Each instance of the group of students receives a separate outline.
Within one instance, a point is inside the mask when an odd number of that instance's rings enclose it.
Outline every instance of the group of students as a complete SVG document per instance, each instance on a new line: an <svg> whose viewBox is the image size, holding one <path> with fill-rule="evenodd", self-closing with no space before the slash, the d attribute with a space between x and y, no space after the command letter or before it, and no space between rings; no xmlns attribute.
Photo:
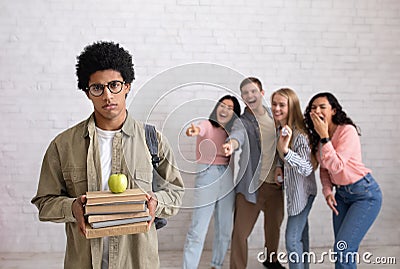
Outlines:
<svg viewBox="0 0 400 269"><path fill-rule="evenodd" d="M319 93L310 100L303 117L298 98L292 89L280 89L271 95L271 108L263 105L264 90L259 79L249 77L240 84L241 96L246 105L243 115L237 99L231 95L221 98L212 112L209 120L188 127L187 136L197 136L197 158L200 171L196 179L195 208L184 248L183 268L197 268L211 217L214 213L215 234L211 267L221 268L227 249L231 243L230 268L247 268L248 252L247 241L260 212L264 212L265 245L269 259L263 263L268 268L283 268L273 253L277 253L281 225L284 215L283 184L286 191L288 219L286 234L287 252L299 254L309 250L308 237L308 217L316 192L314 172L319 162L322 186L327 203L332 210L335 242L347 241L347 249L335 247L337 253L356 252L362 239L377 216L381 205L381 192L370 171L362 164L360 143L356 126L345 113L336 98L330 93ZM155 217L165 218L178 214L184 192L183 181L167 139L157 130L159 161L156 170L159 176L158 188L154 191L152 157L148 150L143 123L135 120L127 113L126 100L134 79L132 56L126 49L113 42L99 41L87 46L77 58L76 71L79 87L93 106L93 112L87 119L64 131L51 141L43 158L37 191L31 202L37 206L40 220L65 224L66 242L64 268L92 268L96 269L123 268L159 268L158 239L154 222ZM128 188L140 188L147 192L146 200L151 218L148 232L91 239L85 238L87 224L84 212L87 191L107 190L107 178L114 173L124 173L128 179ZM240 148L238 178L233 179L231 155ZM355 268L355 264L348 264L338 260L335 268ZM307 263L290 262L290 268L307 268ZM210 148L216 150L217 154L208 154Z"/></svg>
<svg viewBox="0 0 400 269"><path fill-rule="evenodd" d="M286 196L287 223L285 237L289 268L309 268L308 260L302 254L309 251L309 228L308 219L317 191L315 172L319 165L323 193L327 203L333 212L333 224L335 240L334 249L337 253L335 268L356 268L355 261L347 258L349 254L357 252L362 239L378 215L381 206L382 196L379 186L362 162L358 128L346 114L333 94L327 92L319 93L311 98L303 115L297 94L291 88L282 88L272 93L270 107L263 105L264 90L259 79L249 76L240 83L241 96L246 105L242 116L239 102L234 96L226 95L218 101L208 120L202 121L196 127L193 123L186 131L187 136L197 136L196 156L200 172L196 179L196 204L184 247L183 268L197 268L211 217L214 213L214 238L212 252L211 269L221 268L230 242L231 246L230 268L247 268L248 252L247 241L253 229L260 212L264 211L264 227L266 259L263 263L266 268L284 268L277 259L280 230L284 215L284 191ZM240 148L241 150L237 179L232 178L233 173L230 156ZM207 148L201 148L203 141L212 141L217 151L207 155ZM345 241L348 247L344 249L337 245Z"/></svg>

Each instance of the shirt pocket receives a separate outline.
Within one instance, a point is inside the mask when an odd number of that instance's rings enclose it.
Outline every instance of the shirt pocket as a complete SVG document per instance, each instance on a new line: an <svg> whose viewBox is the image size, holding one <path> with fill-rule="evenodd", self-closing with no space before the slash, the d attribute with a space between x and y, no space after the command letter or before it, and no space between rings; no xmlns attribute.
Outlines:
<svg viewBox="0 0 400 269"><path fill-rule="evenodd" d="M147 192L150 191L152 191L152 188L153 174L151 170L150 171L146 169L135 169L135 171L132 180L132 184L133 188L139 188Z"/></svg>
<svg viewBox="0 0 400 269"><path fill-rule="evenodd" d="M86 193L88 189L87 184L87 179L86 168L67 168L67 169L63 171L63 176L66 183L66 186L68 194L72 197L76 197L82 195Z"/></svg>
<svg viewBox="0 0 400 269"><path fill-rule="evenodd" d="M368 182L363 178L364 179L362 179L355 183L350 186L349 187L349 193L355 195L363 195L369 192L369 187L370 183Z"/></svg>

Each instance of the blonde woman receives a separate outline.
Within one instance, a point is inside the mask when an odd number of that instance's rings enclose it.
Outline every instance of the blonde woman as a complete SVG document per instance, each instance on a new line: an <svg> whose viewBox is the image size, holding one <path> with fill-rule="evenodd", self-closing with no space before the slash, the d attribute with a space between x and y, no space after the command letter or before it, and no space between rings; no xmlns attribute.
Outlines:
<svg viewBox="0 0 400 269"><path fill-rule="evenodd" d="M271 97L273 117L278 128L278 137L277 150L279 154L279 162L275 174L275 178L278 184L283 184L285 190L287 201L287 211L288 215L287 226L285 235L289 266L290 269L295 269L309 268L308 262L302 259L303 252L309 252L308 218L317 190L313 166L311 158L311 151L304 123L304 119L301 111L299 99L294 91L288 88L283 88L274 92Z"/></svg>

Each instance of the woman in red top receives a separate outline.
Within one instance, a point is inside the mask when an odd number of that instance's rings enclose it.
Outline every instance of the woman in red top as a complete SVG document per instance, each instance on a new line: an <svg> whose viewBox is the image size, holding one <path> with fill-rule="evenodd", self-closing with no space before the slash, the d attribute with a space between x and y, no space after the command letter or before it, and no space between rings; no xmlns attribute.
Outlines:
<svg viewBox="0 0 400 269"><path fill-rule="evenodd" d="M308 130L313 153L320 164L320 177L326 202L333 212L333 224L335 239L334 250L337 254L335 268L356 268L356 256L360 243L380 211L382 200L382 194L378 184L371 175L371 170L364 166L361 156L361 149L358 128L343 110L335 96L327 92L316 94L310 101L305 112L305 123ZM334 186L336 190L334 195L332 191Z"/></svg>

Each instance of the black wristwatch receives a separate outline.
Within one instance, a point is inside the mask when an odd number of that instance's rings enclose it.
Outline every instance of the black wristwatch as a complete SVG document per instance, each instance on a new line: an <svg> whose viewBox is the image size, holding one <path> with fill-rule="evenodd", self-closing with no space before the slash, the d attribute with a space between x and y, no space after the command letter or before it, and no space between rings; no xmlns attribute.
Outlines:
<svg viewBox="0 0 400 269"><path fill-rule="evenodd" d="M329 142L331 140L329 139L331 138L328 137L320 139L321 144L325 144Z"/></svg>

